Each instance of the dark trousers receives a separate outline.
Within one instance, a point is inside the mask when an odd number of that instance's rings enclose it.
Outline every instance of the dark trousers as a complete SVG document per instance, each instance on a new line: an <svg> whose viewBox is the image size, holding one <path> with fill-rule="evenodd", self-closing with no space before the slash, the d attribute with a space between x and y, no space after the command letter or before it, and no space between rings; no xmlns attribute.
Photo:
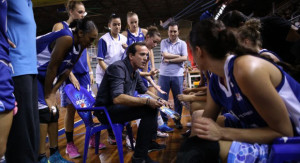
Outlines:
<svg viewBox="0 0 300 163"><path fill-rule="evenodd" d="M219 155L220 149L219 142L217 141L212 141L201 139L196 136L194 136L185 140L182 144L178 152L177 157L176 163L220 163Z"/></svg>
<svg viewBox="0 0 300 163"><path fill-rule="evenodd" d="M141 119L137 134L137 137L135 149L135 154L134 152L135 157L143 157L147 156L148 152L148 149L153 137L154 132L156 135L157 127L157 113L158 113L157 109L153 109L149 107L145 106L141 107L130 107L119 105L113 105L107 107L110 117L113 123L122 123L138 119ZM106 119L104 115L96 111L95 116L103 123L105 123Z"/></svg>
<svg viewBox="0 0 300 163"><path fill-rule="evenodd" d="M23 75L21 76L13 77L14 85L15 88L14 93L16 100L18 104L18 113L13 117L13 121L9 136L8 138L6 154L5 155L7 163L15 163L20 162L33 163L38 162L39 144L40 137L39 134L39 127L38 102L37 79L37 75Z"/></svg>

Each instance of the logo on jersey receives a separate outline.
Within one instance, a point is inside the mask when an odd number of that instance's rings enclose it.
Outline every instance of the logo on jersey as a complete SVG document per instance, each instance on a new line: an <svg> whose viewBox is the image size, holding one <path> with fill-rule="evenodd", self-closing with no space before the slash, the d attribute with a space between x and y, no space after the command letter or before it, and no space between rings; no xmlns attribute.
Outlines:
<svg viewBox="0 0 300 163"><path fill-rule="evenodd" d="M135 43L137 41L135 39L131 38L129 38L129 42Z"/></svg>
<svg viewBox="0 0 300 163"><path fill-rule="evenodd" d="M71 59L67 60L62 61L65 62L67 66L72 66L73 64Z"/></svg>
<svg viewBox="0 0 300 163"><path fill-rule="evenodd" d="M235 93L236 98L239 102L240 101L243 99L240 93Z"/></svg>
<svg viewBox="0 0 300 163"><path fill-rule="evenodd" d="M234 87L234 85L231 81L230 83L231 87Z"/></svg>
<svg viewBox="0 0 300 163"><path fill-rule="evenodd" d="M240 118L245 118L243 117L251 116L253 113L253 111L251 110L248 111L238 115Z"/></svg>
<svg viewBox="0 0 300 163"><path fill-rule="evenodd" d="M236 118L236 119L240 120L240 118L231 110L228 112Z"/></svg>

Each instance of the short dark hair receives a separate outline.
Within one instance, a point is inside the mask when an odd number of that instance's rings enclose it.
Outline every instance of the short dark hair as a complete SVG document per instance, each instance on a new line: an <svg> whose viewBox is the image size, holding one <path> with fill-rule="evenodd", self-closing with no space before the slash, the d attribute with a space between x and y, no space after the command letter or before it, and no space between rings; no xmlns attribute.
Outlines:
<svg viewBox="0 0 300 163"><path fill-rule="evenodd" d="M121 19L120 16L114 13L113 12L109 18L108 24L109 22L110 24L113 19L117 19L117 18Z"/></svg>
<svg viewBox="0 0 300 163"><path fill-rule="evenodd" d="M178 22L174 21L173 21L169 23L168 28L168 30L170 26L177 26L179 31L179 26Z"/></svg>
<svg viewBox="0 0 300 163"><path fill-rule="evenodd" d="M143 42L138 42L131 44L128 48L126 54L128 59L130 53L134 56L137 50L136 51L136 46L145 46L147 45Z"/></svg>

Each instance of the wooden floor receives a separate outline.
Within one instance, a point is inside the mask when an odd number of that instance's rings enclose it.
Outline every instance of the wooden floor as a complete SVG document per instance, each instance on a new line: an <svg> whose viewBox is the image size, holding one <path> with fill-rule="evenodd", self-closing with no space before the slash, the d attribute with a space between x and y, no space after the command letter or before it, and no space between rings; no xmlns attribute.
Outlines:
<svg viewBox="0 0 300 163"><path fill-rule="evenodd" d="M166 149L159 151L155 151L148 154L152 159L161 163L169 163L174 162L181 143L183 140L181 134L187 130L186 123L190 122L190 118L189 111L183 109L182 119L181 121L183 125L183 129L179 130L175 128L173 133L170 133L168 138L158 138L157 142L168 145ZM116 145L110 145L107 141L107 131L104 130L101 134L100 138L100 142L104 143L108 147L104 150L100 150L98 155L95 154L95 150L93 148L89 149L88 153L87 162L90 163L118 163L119 159L117 147ZM74 129L74 143L78 147L80 155L83 155L85 134L85 128L83 123ZM66 159L72 161L76 163L81 163L84 158L80 157L75 159L71 159L65 154L66 144L66 140L64 132L60 132L61 134L59 137L59 147L61 155ZM123 141L123 149L124 159L126 163L130 163L132 155L133 155L133 151L129 150L125 145L125 141ZM64 129L64 122L65 108L61 108L60 111L59 125L59 129ZM136 137L137 129L135 122L133 123L133 132ZM75 121L81 121L81 119L76 112ZM169 120L169 125L174 128L174 124L172 120ZM96 117L93 121L97 121ZM49 156L49 149L47 153Z"/></svg>
<svg viewBox="0 0 300 163"><path fill-rule="evenodd" d="M182 130L175 129L173 133L170 133L168 138L158 138L157 142L168 145L165 150L152 152L149 154L152 159L157 161L161 163L170 163L174 161L178 150L183 139L181 135L187 128L185 123L190 121L190 117L188 112L184 110L183 113L182 123L184 127ZM102 142L108 147L103 150L99 150L99 154L96 156L94 149L89 149L87 162L92 163L115 163L119 162L117 146L108 144L107 139L107 131L103 131L101 134L100 142ZM79 153L83 154L84 141L85 135L85 128L83 124L75 128L74 137L74 144L79 148ZM61 155L65 158L76 163L82 163L82 157L74 159L69 159L69 157L65 154L66 142L65 134L62 134L59 138L59 146ZM123 146L124 158L125 162L131 162L131 158L134 151L129 150L125 145L125 141L123 141ZM62 129L64 127L63 122L64 117L65 109L61 109L60 114L59 125L59 129ZM133 124L133 129L135 136L137 128L136 124ZM174 127L174 123L169 120L170 127ZM80 117L76 114L75 122L76 121L80 120Z"/></svg>

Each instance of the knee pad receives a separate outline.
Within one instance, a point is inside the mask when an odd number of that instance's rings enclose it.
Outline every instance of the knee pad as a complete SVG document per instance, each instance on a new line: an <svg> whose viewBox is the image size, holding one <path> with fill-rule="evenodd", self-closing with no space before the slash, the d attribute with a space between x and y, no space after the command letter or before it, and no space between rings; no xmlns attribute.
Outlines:
<svg viewBox="0 0 300 163"><path fill-rule="evenodd" d="M53 115L50 111L48 107L47 108L41 109L39 109L39 115L40 123L44 123L48 124L49 123L58 122L59 115L59 111L58 109L55 115Z"/></svg>

